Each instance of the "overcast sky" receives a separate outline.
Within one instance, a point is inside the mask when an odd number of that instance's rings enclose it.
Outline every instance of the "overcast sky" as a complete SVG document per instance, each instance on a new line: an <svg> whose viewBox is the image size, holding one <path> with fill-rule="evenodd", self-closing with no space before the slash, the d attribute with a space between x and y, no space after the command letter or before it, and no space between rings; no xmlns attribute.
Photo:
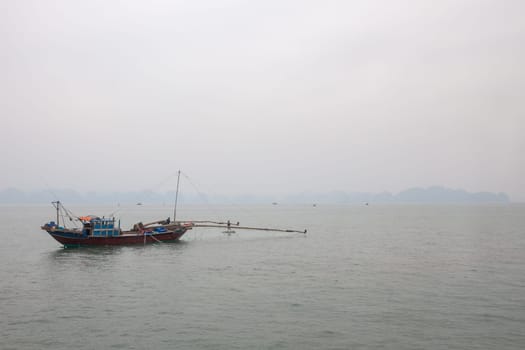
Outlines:
<svg viewBox="0 0 525 350"><path fill-rule="evenodd" d="M180 168L207 191L217 194L274 194L333 191L399 191L408 187L438 185L475 191L507 192L513 200L525 200L525 1L442 0L322 1L283 0L247 1L220 0L164 1L45 1L5 0L0 2L0 74L1 154L0 188L15 187L26 190L53 187L104 192L153 188ZM175 181L164 186L174 188Z"/></svg>

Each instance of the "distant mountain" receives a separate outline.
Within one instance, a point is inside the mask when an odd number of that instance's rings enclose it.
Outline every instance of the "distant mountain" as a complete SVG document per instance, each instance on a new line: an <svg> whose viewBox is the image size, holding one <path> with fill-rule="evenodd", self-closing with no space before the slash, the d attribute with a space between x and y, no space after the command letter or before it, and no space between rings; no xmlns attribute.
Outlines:
<svg viewBox="0 0 525 350"><path fill-rule="evenodd" d="M323 193L304 193L278 197L274 196L241 195L235 196L209 196L201 194L180 194L179 199L180 203L250 203L254 204L278 202L283 203L318 203L347 204L378 203L434 203L438 204L453 203L510 203L508 194L501 193L477 192L473 193L460 189L453 189L437 186L425 188L411 188L395 194L384 192L379 193L334 191ZM134 192L119 192L100 194L95 192L81 193L71 189L65 189L45 191L25 192L13 187L0 191L0 203L47 203L58 198L62 201L70 203L135 203L139 202L146 203L172 203L175 197L174 192L159 193L150 191Z"/></svg>
<svg viewBox="0 0 525 350"><path fill-rule="evenodd" d="M496 193L482 192L470 193L464 190L458 189L452 189L436 186L432 187L426 188L411 188L401 192L395 196L396 200L400 202L414 203L507 203L511 201L506 193Z"/></svg>
<svg viewBox="0 0 525 350"><path fill-rule="evenodd" d="M506 193L496 193L482 192L472 193L459 189L451 189L443 187L435 186L427 188L411 188L403 191L397 194L392 194L388 192L377 193L355 192L346 193L344 192L333 192L321 194L302 194L287 197L289 200L296 203L301 202L306 203L310 202L327 203L424 203L508 203L511 201Z"/></svg>
<svg viewBox="0 0 525 350"><path fill-rule="evenodd" d="M0 191L0 203L14 204L19 203L48 203L52 201L59 200L70 203L84 203L88 204L93 203L107 204L124 203L173 203L175 196L174 191L159 193L151 191L127 192L121 192L99 193L93 191L85 193L81 193L71 189L53 189L46 191L42 191L24 192L18 189L11 188ZM179 197L180 202L190 202L201 203L207 200L204 195L191 195L180 192Z"/></svg>
<svg viewBox="0 0 525 350"><path fill-rule="evenodd" d="M34 198L28 198L26 194L26 193L14 188L10 188L0 191L0 203L15 203L32 202Z"/></svg>

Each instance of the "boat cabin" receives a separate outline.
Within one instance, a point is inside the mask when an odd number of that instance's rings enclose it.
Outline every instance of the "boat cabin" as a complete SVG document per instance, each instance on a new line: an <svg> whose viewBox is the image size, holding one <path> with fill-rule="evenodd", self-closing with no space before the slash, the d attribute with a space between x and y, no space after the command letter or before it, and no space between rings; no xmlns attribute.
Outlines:
<svg viewBox="0 0 525 350"><path fill-rule="evenodd" d="M115 218L86 217L82 217L81 219L83 223L83 234L88 235L95 237L105 237L120 236L120 228L115 228Z"/></svg>

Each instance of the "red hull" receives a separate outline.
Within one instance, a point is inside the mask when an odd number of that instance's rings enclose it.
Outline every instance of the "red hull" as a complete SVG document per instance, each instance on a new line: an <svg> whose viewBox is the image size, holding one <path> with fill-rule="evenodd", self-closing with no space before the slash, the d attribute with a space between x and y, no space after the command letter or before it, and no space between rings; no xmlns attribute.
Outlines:
<svg viewBox="0 0 525 350"><path fill-rule="evenodd" d="M162 233L148 234L144 235L138 234L127 234L111 237L83 237L79 235L78 237L71 237L72 235L65 233L54 231L46 231L56 240L66 246L105 246L109 245L113 246L120 245L129 245L151 243L170 241L174 241L177 240L184 235L187 229L183 227L176 230Z"/></svg>

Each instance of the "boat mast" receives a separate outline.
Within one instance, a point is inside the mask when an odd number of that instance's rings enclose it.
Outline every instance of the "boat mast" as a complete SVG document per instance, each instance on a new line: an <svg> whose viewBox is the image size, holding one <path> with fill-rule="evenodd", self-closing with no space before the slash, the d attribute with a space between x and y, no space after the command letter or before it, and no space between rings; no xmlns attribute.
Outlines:
<svg viewBox="0 0 525 350"><path fill-rule="evenodd" d="M178 173L177 182L176 192L174 208L173 222L176 222L176 214L178 198L179 187L180 177L181 172L179 169Z"/></svg>
<svg viewBox="0 0 525 350"><path fill-rule="evenodd" d="M60 205L60 201L55 201L57 202L52 202L53 206L55 207L57 212L56 215L56 225L59 226L59 213Z"/></svg>

